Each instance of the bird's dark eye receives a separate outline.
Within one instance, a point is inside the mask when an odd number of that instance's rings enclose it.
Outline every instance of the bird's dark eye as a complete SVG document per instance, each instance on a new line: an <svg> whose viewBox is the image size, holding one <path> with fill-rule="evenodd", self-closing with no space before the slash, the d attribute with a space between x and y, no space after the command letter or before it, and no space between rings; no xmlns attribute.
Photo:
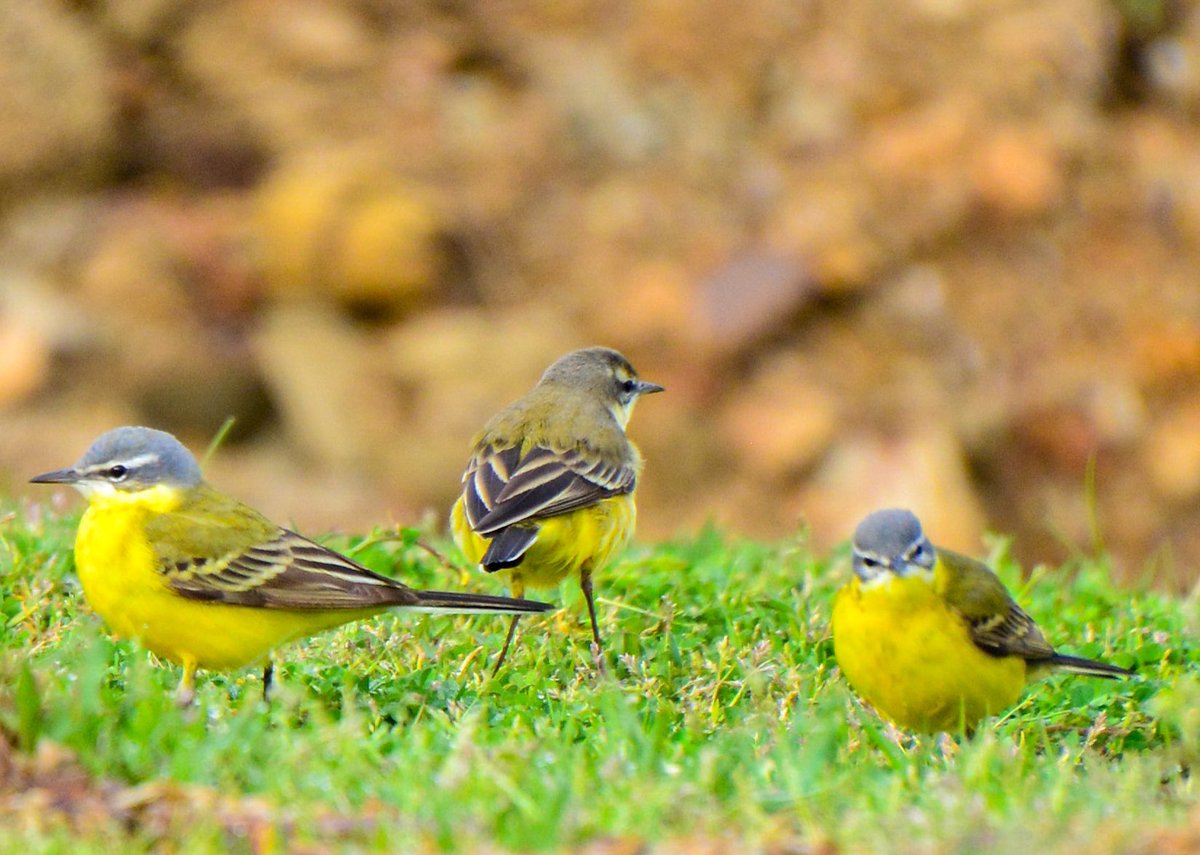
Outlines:
<svg viewBox="0 0 1200 855"><path fill-rule="evenodd" d="M119 481L124 479L128 475L128 470L126 466L120 464L116 464L108 469L106 474L108 478L114 481Z"/></svg>
<svg viewBox="0 0 1200 855"><path fill-rule="evenodd" d="M638 387L637 381L633 379L626 379L619 384L622 391L628 394L634 393Z"/></svg>
<svg viewBox="0 0 1200 855"><path fill-rule="evenodd" d="M870 568L874 568L880 566L880 561L872 557L866 556L862 556L861 561L863 565Z"/></svg>

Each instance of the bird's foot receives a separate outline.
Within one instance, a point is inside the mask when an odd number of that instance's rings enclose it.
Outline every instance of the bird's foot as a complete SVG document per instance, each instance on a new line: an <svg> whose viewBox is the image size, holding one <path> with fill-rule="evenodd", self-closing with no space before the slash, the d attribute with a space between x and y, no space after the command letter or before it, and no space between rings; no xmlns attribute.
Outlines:
<svg viewBox="0 0 1200 855"><path fill-rule="evenodd" d="M590 646L591 653L596 667L597 675L601 677L606 676L607 671L603 651L600 645L593 641Z"/></svg>

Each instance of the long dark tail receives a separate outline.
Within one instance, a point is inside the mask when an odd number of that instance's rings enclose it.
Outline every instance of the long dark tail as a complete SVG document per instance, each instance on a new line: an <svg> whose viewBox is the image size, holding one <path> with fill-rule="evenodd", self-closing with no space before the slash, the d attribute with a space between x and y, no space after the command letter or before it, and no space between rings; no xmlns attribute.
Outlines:
<svg viewBox="0 0 1200 855"><path fill-rule="evenodd" d="M1113 679L1132 676L1135 672L1132 670L1102 662L1079 657L1060 654L1056 654L1046 660L1046 664L1052 668L1074 673L1104 678Z"/></svg>
<svg viewBox="0 0 1200 855"><path fill-rule="evenodd" d="M429 612L511 614L539 613L554 609L553 605L531 600L489 595L458 592L426 591L415 591L420 602L411 608Z"/></svg>

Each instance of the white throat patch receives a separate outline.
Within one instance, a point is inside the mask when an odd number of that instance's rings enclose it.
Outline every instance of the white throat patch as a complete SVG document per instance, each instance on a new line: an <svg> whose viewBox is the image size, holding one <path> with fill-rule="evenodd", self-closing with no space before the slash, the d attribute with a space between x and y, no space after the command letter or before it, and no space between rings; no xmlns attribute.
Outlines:
<svg viewBox="0 0 1200 855"><path fill-rule="evenodd" d="M932 568L928 569L917 565L905 565L909 568L909 572L902 574L896 573L890 570L884 569L868 580L859 577L860 585L864 590L885 589L896 581L907 579L919 579L932 586L934 579L934 572Z"/></svg>

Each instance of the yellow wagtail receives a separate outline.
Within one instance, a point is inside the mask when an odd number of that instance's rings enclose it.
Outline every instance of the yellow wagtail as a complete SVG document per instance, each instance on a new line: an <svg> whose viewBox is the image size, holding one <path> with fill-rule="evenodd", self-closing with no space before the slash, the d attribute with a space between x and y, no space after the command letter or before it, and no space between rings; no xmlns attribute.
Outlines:
<svg viewBox="0 0 1200 855"><path fill-rule="evenodd" d="M850 685L879 712L902 727L921 732L972 730L981 719L1014 705L1028 681L1055 670L1112 678L1131 675L1132 671L1101 662L1057 653L1030 617L1014 602L997 576L983 562L931 545L917 517L908 510L888 509L871 513L857 526L853 541L853 578L838 592L833 609L832 628L836 660Z"/></svg>
<svg viewBox="0 0 1200 855"><path fill-rule="evenodd" d="M88 602L117 635L139 639L149 650L184 667L178 695L181 705L193 700L195 669L229 670L265 660L264 696L268 690L272 671L268 653L277 646L391 608L454 613L516 613L545 611L547 604L485 595L415 590L372 571L330 549L272 523L255 510L207 485L192 454L170 434L143 427L121 427L101 435L74 466L31 478L34 483L70 484L85 496L89 505L81 520L75 544L76 569Z"/></svg>
<svg viewBox="0 0 1200 855"><path fill-rule="evenodd" d="M467 557L488 572L510 569L513 595L523 598L525 586L550 587L577 572L589 611L596 664L603 669L593 594L592 575L630 541L636 522L634 493L642 465L641 455L624 432L638 396L662 391L662 387L639 379L632 365L618 351L594 347L569 353L552 364L531 391L495 415L474 440L473 452L462 479L463 489L451 512L451 525L457 541ZM519 617L514 616L493 673L500 669L513 638Z"/></svg>

